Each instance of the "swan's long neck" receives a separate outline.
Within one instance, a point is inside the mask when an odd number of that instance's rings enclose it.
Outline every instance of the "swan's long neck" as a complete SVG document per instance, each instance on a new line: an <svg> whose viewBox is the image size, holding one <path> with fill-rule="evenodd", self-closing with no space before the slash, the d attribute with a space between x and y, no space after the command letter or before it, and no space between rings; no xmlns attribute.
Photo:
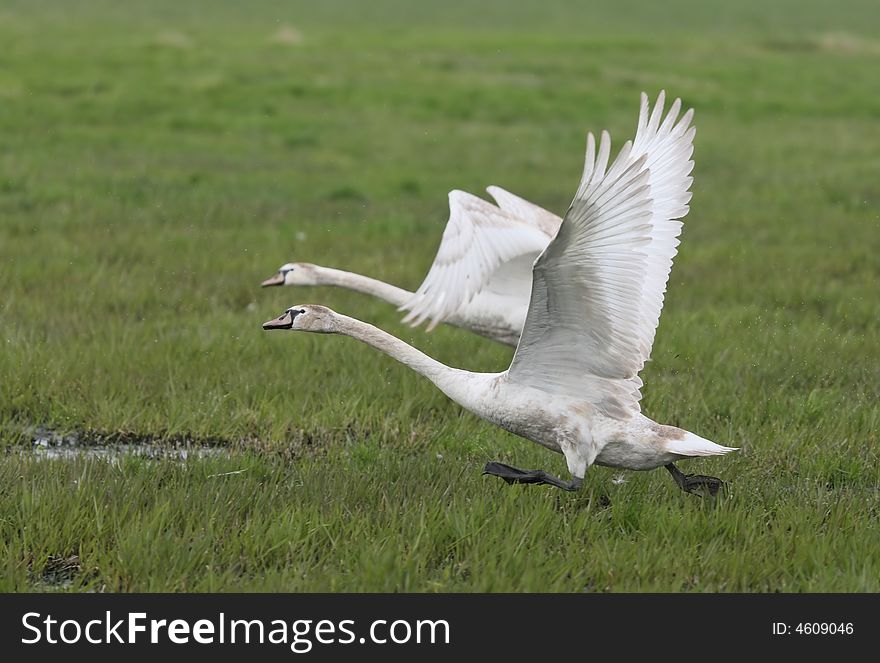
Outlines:
<svg viewBox="0 0 880 663"><path fill-rule="evenodd" d="M326 285L342 287L380 298L398 307L402 305L412 297L413 293L376 279L350 272L326 267L314 266L315 274L318 285Z"/></svg>
<svg viewBox="0 0 880 663"><path fill-rule="evenodd" d="M364 342L414 370L431 381L450 398L468 409L474 409L473 399L477 394L473 393L475 378L482 375L459 369L452 368L430 357L396 337L372 325L347 316L338 315L338 332Z"/></svg>

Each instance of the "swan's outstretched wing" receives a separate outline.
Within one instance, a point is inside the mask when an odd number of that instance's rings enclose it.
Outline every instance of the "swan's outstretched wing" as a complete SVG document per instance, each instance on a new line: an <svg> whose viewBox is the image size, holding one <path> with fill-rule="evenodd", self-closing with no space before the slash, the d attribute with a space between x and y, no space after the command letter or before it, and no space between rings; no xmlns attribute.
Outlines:
<svg viewBox="0 0 880 663"><path fill-rule="evenodd" d="M584 171L579 188L556 237L536 261L533 270L533 287L525 328L508 373L509 379L553 393L582 398L612 417L627 418L638 412L641 382L638 375L651 350L680 229L689 208L694 128L688 128L693 112L689 112L676 124L681 102L676 100L662 124L663 96L662 92L650 116L644 94L635 143L626 143L609 169L610 136L603 131L597 157L593 135L589 135Z"/></svg>
<svg viewBox="0 0 880 663"><path fill-rule="evenodd" d="M509 289L513 280L515 287L525 293L529 291L531 261L548 245L549 237L534 226L473 195L455 190L449 193L450 216L434 261L425 279L413 296L401 309L410 311L403 319L414 326L430 319L429 330L453 314L482 291L490 287L493 275L499 275L499 267L512 265L517 267L515 275L507 268L503 274L504 288ZM514 260L529 255L533 256L528 260Z"/></svg>
<svg viewBox="0 0 880 663"><path fill-rule="evenodd" d="M492 185L486 189L501 209L517 217L534 225L551 238L555 235L562 222L561 218L551 212L500 187Z"/></svg>

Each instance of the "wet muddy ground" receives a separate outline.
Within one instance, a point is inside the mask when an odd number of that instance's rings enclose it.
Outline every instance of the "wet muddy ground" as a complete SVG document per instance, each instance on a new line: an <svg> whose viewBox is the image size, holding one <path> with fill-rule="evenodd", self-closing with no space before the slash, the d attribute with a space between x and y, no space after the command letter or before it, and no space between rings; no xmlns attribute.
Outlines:
<svg viewBox="0 0 880 663"><path fill-rule="evenodd" d="M181 460L228 455L228 449L188 440L158 441L148 437L136 436L110 436L97 433L76 433L62 434L43 427L37 427L29 434L30 446L11 447L19 452L31 454L35 457L48 460L58 460L80 458L97 458L111 460L124 456L133 456L157 460L164 459Z"/></svg>

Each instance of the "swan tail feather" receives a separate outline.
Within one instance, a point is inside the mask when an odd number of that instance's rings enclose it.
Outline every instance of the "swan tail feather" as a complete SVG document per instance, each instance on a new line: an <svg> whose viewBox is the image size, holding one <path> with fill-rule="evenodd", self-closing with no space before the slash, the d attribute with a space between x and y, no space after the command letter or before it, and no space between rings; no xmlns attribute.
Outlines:
<svg viewBox="0 0 880 663"><path fill-rule="evenodd" d="M694 434L686 431L684 437L676 440L669 440L666 444L667 451L687 457L710 456L723 455L738 450L738 448L723 446Z"/></svg>

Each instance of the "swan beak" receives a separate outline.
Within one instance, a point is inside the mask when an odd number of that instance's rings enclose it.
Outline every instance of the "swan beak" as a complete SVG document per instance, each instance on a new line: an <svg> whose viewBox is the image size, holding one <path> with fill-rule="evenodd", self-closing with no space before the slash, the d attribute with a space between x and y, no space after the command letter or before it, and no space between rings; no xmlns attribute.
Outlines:
<svg viewBox="0 0 880 663"><path fill-rule="evenodd" d="M261 287L278 286L284 285L285 279L284 275L280 271L271 277L261 282Z"/></svg>
<svg viewBox="0 0 880 663"><path fill-rule="evenodd" d="M293 317L289 311L287 311L277 318L274 318L262 324L262 328L265 330L282 329L291 329L293 324Z"/></svg>

